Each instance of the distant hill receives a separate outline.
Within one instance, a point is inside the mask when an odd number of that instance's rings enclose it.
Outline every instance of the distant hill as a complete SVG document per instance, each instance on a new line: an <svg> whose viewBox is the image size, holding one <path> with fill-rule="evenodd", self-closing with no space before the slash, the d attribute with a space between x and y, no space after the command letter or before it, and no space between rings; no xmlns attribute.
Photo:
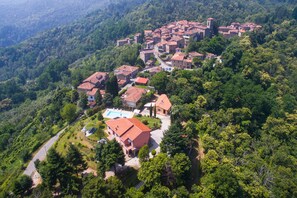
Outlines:
<svg viewBox="0 0 297 198"><path fill-rule="evenodd" d="M11 45L16 44L34 35L39 32L71 22L105 5L111 0L62 0L64 1L56 0L18 0L14 1L2 0L0 3L0 46L7 46Z"/></svg>

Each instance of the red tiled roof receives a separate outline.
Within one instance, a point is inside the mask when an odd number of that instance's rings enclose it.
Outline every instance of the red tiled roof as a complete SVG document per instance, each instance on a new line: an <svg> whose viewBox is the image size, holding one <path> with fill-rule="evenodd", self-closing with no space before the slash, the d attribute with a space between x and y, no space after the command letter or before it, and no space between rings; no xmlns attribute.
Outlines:
<svg viewBox="0 0 297 198"><path fill-rule="evenodd" d="M141 98L145 93L146 95L146 90L141 88L133 87L129 87L128 89L122 97L125 101L137 103Z"/></svg>
<svg viewBox="0 0 297 198"><path fill-rule="evenodd" d="M204 55L200 53L196 52L189 52L189 56L190 55L194 57L203 57Z"/></svg>
<svg viewBox="0 0 297 198"><path fill-rule="evenodd" d="M105 95L106 91L105 93L105 90L100 90L100 94L103 95Z"/></svg>
<svg viewBox="0 0 297 198"><path fill-rule="evenodd" d="M113 130L120 138L123 142L128 139L132 140L133 141L134 140L142 133L150 132L152 130L135 118L129 118L131 119L123 118L118 118L120 119L115 119L106 121L107 126Z"/></svg>
<svg viewBox="0 0 297 198"><path fill-rule="evenodd" d="M135 83L142 84L146 85L147 84L149 79L148 78L138 77L137 77L135 81Z"/></svg>
<svg viewBox="0 0 297 198"><path fill-rule="evenodd" d="M95 96L99 89L97 88L93 88L92 90L87 92L87 95L90 96Z"/></svg>
<svg viewBox="0 0 297 198"><path fill-rule="evenodd" d="M166 110L168 111L171 107L172 105L168 97L166 96L168 95L163 94L157 99L156 104L156 106Z"/></svg>
<svg viewBox="0 0 297 198"><path fill-rule="evenodd" d="M124 65L118 68L114 71L115 75L117 75L121 74L127 76L131 74L140 68L133 66Z"/></svg>
<svg viewBox="0 0 297 198"><path fill-rule="evenodd" d="M184 60L185 56L185 54L180 52L176 53L175 53L173 57L172 56L171 60L180 61Z"/></svg>
<svg viewBox="0 0 297 198"><path fill-rule="evenodd" d="M133 123L131 123L128 119L124 118L119 118L121 119L114 119L106 121L107 126L113 130L118 136L121 136L130 129L133 125Z"/></svg>
<svg viewBox="0 0 297 198"><path fill-rule="evenodd" d="M89 82L95 84L101 81L103 80L101 79L107 78L105 77L109 74L105 72L96 72L90 76L83 81L84 82Z"/></svg>
<svg viewBox="0 0 297 198"><path fill-rule="evenodd" d="M81 84L78 86L78 89L87 90L91 90L96 86L94 84L87 82L85 82Z"/></svg>
<svg viewBox="0 0 297 198"><path fill-rule="evenodd" d="M167 42L167 45L172 46L177 46L177 42L173 41L169 41L171 42Z"/></svg>
<svg viewBox="0 0 297 198"><path fill-rule="evenodd" d="M123 85L128 81L124 80L118 80L118 85L122 86Z"/></svg>

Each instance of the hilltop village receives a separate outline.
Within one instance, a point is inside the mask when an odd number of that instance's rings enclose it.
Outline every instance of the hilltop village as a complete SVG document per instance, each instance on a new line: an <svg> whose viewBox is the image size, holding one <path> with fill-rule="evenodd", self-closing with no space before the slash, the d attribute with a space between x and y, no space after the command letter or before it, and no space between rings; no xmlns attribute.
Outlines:
<svg viewBox="0 0 297 198"><path fill-rule="evenodd" d="M184 53L184 49L189 45L190 41L200 41L206 38L210 38L217 33L221 34L225 38L231 38L235 36L242 36L246 32L253 31L261 28L261 26L254 23L244 23L242 24L235 22L228 26L222 26L216 27L214 18L208 18L206 25L198 22L183 20L170 23L154 30L144 30L144 46L140 53L140 57L147 66L151 66L155 63L151 60L154 55L161 64L162 70L171 71L175 68L182 69L191 69L193 66L193 59L196 58L201 60L218 58L216 54L209 53L193 52ZM129 44L140 42L141 33L134 34L134 39L127 38L122 40L117 40L117 45L118 47ZM164 57L167 57L163 60L159 57ZM167 56L171 54L173 56Z"/></svg>

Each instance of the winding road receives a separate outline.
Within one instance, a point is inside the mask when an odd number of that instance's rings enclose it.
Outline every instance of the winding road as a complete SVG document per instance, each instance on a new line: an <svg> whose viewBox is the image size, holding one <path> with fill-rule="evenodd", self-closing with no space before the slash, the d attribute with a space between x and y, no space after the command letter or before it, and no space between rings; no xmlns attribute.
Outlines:
<svg viewBox="0 0 297 198"><path fill-rule="evenodd" d="M64 132L66 128L63 129L42 146L29 163L25 171L24 170L24 174L30 176L32 178L36 171L36 168L34 163L38 158L41 161L43 161L46 157L47 152L51 147L59 138L60 135Z"/></svg>

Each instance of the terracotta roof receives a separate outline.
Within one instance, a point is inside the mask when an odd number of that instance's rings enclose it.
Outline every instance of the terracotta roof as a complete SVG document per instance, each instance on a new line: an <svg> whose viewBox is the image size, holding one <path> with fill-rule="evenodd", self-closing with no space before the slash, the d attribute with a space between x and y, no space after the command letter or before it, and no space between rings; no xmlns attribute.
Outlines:
<svg viewBox="0 0 297 198"><path fill-rule="evenodd" d="M192 59L185 59L184 61L188 63L192 63Z"/></svg>
<svg viewBox="0 0 297 198"><path fill-rule="evenodd" d="M156 104L156 106L166 110L168 111L171 107L172 105L168 97L166 96L168 95L163 94L157 99Z"/></svg>
<svg viewBox="0 0 297 198"><path fill-rule="evenodd" d="M95 96L99 89L97 88L93 88L92 90L87 92L87 95L90 96Z"/></svg>
<svg viewBox="0 0 297 198"><path fill-rule="evenodd" d="M93 74L84 80L83 82L89 82L95 84L99 82L100 82L107 77L108 73L104 72L97 72Z"/></svg>
<svg viewBox="0 0 297 198"><path fill-rule="evenodd" d="M95 86L94 84L87 82L85 82L81 84L78 86L78 89L88 90L92 90Z"/></svg>
<svg viewBox="0 0 297 198"><path fill-rule="evenodd" d="M196 52L189 52L189 55L193 57L203 57L204 55L200 53Z"/></svg>
<svg viewBox="0 0 297 198"><path fill-rule="evenodd" d="M125 118L118 118L120 119L115 119L106 121L107 126L113 130L120 138L123 141L129 139L133 141L134 140L142 133L151 131L151 129L149 128L137 119L135 118L129 118L131 119Z"/></svg>
<svg viewBox="0 0 297 198"><path fill-rule="evenodd" d="M133 102L137 103L141 98L145 93L146 95L146 90L141 88L133 87L129 87L128 89L122 97L125 101L132 102Z"/></svg>
<svg viewBox="0 0 297 198"><path fill-rule="evenodd" d="M103 95L105 95L106 91L105 93L105 90L100 90L100 94Z"/></svg>
<svg viewBox="0 0 297 198"><path fill-rule="evenodd" d="M154 50L142 50L144 51L140 51L140 53L145 54L154 54Z"/></svg>
<svg viewBox="0 0 297 198"><path fill-rule="evenodd" d="M185 56L185 54L180 52L175 53L174 55L171 59L171 60L180 61L184 60Z"/></svg>
<svg viewBox="0 0 297 198"><path fill-rule="evenodd" d="M162 71L162 67L156 66L158 67L153 67L147 70L151 73L157 73Z"/></svg>
<svg viewBox="0 0 297 198"><path fill-rule="evenodd" d="M177 46L177 42L173 41L169 41L171 42L167 42L167 45L173 46Z"/></svg>
<svg viewBox="0 0 297 198"><path fill-rule="evenodd" d="M121 74L127 76L131 74L140 68L133 66L124 65L120 67L115 70L114 73L117 75Z"/></svg>
<svg viewBox="0 0 297 198"><path fill-rule="evenodd" d="M125 80L118 80L118 85L123 85L128 81Z"/></svg>
<svg viewBox="0 0 297 198"><path fill-rule="evenodd" d="M132 127L133 127L133 123L128 120L129 119L123 118L119 118L121 119L114 119L106 121L107 126L113 130L119 137L120 135L120 137Z"/></svg>
<svg viewBox="0 0 297 198"><path fill-rule="evenodd" d="M138 77L137 77L135 81L135 83L142 84L147 84L149 79L148 78Z"/></svg>

